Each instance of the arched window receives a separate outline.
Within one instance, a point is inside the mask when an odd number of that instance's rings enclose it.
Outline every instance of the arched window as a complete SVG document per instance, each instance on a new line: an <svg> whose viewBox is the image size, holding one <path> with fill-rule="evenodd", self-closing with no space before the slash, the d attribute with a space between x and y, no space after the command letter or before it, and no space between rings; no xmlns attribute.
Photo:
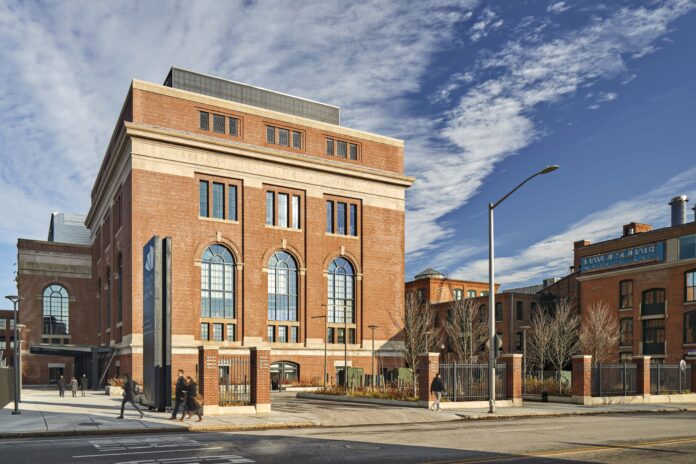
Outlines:
<svg viewBox="0 0 696 464"><path fill-rule="evenodd" d="M107 267L106 274L107 281L106 282L105 295L106 317L106 324L107 328L111 327L111 281L112 277L110 267Z"/></svg>
<svg viewBox="0 0 696 464"><path fill-rule="evenodd" d="M228 249L221 245L211 245L203 252L201 263L201 317L230 318L235 318L234 295L235 282L234 263L234 258Z"/></svg>
<svg viewBox="0 0 696 464"><path fill-rule="evenodd" d="M351 323L355 322L354 307L354 281L355 277L353 268L349 261L344 258L336 258L331 263L328 270L328 311L329 323L342 323L346 322ZM346 321L343 320L345 315Z"/></svg>
<svg viewBox="0 0 696 464"><path fill-rule="evenodd" d="M69 306L68 293L64 287L58 284L54 284L49 286L44 290L43 297L43 333L53 335L69 335Z"/></svg>
<svg viewBox="0 0 696 464"><path fill-rule="evenodd" d="M289 253L282 251L278 251L271 256L268 267L268 320L283 321L287 320L292 321L297 321L297 296L298 292L297 273L297 266L295 260Z"/></svg>
<svg viewBox="0 0 696 464"><path fill-rule="evenodd" d="M119 253L118 258L118 267L117 274L118 272L117 280L118 278L117 287L117 304L118 320L119 322L123 320L123 307L122 303L123 293L123 268L122 255L123 254Z"/></svg>

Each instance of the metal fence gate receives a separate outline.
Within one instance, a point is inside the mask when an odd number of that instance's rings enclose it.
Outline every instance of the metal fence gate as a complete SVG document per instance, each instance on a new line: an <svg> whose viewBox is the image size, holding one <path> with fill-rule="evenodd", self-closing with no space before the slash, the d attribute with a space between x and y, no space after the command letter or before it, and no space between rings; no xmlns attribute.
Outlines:
<svg viewBox="0 0 696 464"><path fill-rule="evenodd" d="M248 356L238 355L220 355L219 360L219 406L234 405L241 405L250 404L250 360Z"/></svg>
<svg viewBox="0 0 696 464"><path fill-rule="evenodd" d="M637 394L637 365L630 363L624 363L620 364L598 364L592 366L592 396L629 396Z"/></svg>
<svg viewBox="0 0 696 464"><path fill-rule="evenodd" d="M691 378L691 366L687 364L683 370L677 365L664 365L657 363L650 366L650 393L654 395L665 394L684 393L692 391Z"/></svg>
<svg viewBox="0 0 696 464"><path fill-rule="evenodd" d="M446 391L443 394L443 398L453 402L460 401L468 401L489 400L489 382L488 384L489 373L487 364L455 364L440 364L439 371ZM496 380L495 384L496 388L496 399L507 399L506 392L506 364L501 364L496 366Z"/></svg>

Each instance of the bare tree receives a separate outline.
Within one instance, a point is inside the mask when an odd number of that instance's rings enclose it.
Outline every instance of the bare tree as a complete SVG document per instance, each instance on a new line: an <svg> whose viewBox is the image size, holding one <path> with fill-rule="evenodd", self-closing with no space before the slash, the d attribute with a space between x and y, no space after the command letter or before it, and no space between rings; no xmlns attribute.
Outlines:
<svg viewBox="0 0 696 464"><path fill-rule="evenodd" d="M571 304L569 299L563 298L556 301L554 305L552 323L551 321L552 342L550 346L549 356L549 360L555 371L561 371L571 359L573 355L577 353L579 349L579 332L580 318L574 305Z"/></svg>
<svg viewBox="0 0 696 464"><path fill-rule="evenodd" d="M414 397L416 393L416 382L418 363L418 355L427 351L434 346L439 346L442 341L442 335L440 330L435 328L435 311L432 310L428 301L419 301L414 292L410 292L406 294L403 312L391 316L395 325L403 331L404 339L404 343L402 351L407 366L411 368L414 393Z"/></svg>
<svg viewBox="0 0 696 464"><path fill-rule="evenodd" d="M488 338L488 326L487 328L488 315L486 311L482 311L474 299L462 299L453 301L450 306L447 320L443 322L444 330L444 334L447 338L449 344L458 362L469 364L473 363L477 355Z"/></svg>
<svg viewBox="0 0 696 464"><path fill-rule="evenodd" d="M528 346L527 351L531 360L542 372L543 378L543 371L549 359L551 347L553 340L552 333L552 318L546 311L540 310L532 315L532 319L531 328L529 332Z"/></svg>
<svg viewBox="0 0 696 464"><path fill-rule="evenodd" d="M583 318L582 328L580 332L580 342L583 353L591 355L593 363L599 363L604 362L610 359L618 345L620 334L620 325L616 316L605 301L596 301L587 306L587 315Z"/></svg>

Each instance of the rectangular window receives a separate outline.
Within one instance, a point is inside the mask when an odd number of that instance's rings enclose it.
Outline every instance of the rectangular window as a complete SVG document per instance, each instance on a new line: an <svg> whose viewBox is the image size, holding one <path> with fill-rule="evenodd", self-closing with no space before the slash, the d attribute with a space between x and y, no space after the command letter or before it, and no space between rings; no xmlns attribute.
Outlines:
<svg viewBox="0 0 696 464"><path fill-rule="evenodd" d="M521 322L524 318L523 302L519 301L518 303L517 301L516 314L516 320Z"/></svg>
<svg viewBox="0 0 696 464"><path fill-rule="evenodd" d="M234 341L235 339L235 324L227 324L227 331L226 336L227 341Z"/></svg>
<svg viewBox="0 0 696 464"><path fill-rule="evenodd" d="M293 131L292 134L292 144L293 148L301 149L301 133L297 131Z"/></svg>
<svg viewBox="0 0 696 464"><path fill-rule="evenodd" d="M327 327L327 343L332 344L330 343L334 343L335 334L335 330L333 327L329 327L328 329Z"/></svg>
<svg viewBox="0 0 696 464"><path fill-rule="evenodd" d="M515 337L515 351L521 352L523 349L523 333L521 332L516 332Z"/></svg>
<svg viewBox="0 0 696 464"><path fill-rule="evenodd" d="M495 320L498 321L502 321L503 319L503 307L502 303L496 303L495 306Z"/></svg>
<svg viewBox="0 0 696 464"><path fill-rule="evenodd" d="M275 225L275 215L274 196L274 192L268 191L266 194L266 225Z"/></svg>
<svg viewBox="0 0 696 464"><path fill-rule="evenodd" d="M224 185L220 183L213 183L213 203L212 214L214 218L220 219L224 219Z"/></svg>
<svg viewBox="0 0 696 464"><path fill-rule="evenodd" d="M462 299L462 293L463 293L461 289L454 289L453 292L453 299L456 301L458 301Z"/></svg>
<svg viewBox="0 0 696 464"><path fill-rule="evenodd" d="M338 202L337 205L337 234L346 234L346 203Z"/></svg>
<svg viewBox="0 0 696 464"><path fill-rule="evenodd" d="M679 242L679 259L687 259L696 258L696 235L690 235L688 236L680 237Z"/></svg>
<svg viewBox="0 0 696 464"><path fill-rule="evenodd" d="M692 311L684 314L684 344L696 344L696 311Z"/></svg>
<svg viewBox="0 0 696 464"><path fill-rule="evenodd" d="M233 136L239 136L239 119L237 118L230 117L228 118L229 122L229 134Z"/></svg>
<svg viewBox="0 0 696 464"><path fill-rule="evenodd" d="M292 228L296 229L300 229L300 197L296 195L292 195Z"/></svg>
<svg viewBox="0 0 696 464"><path fill-rule="evenodd" d="M293 343L298 343L298 327L296 326L292 326L290 329L290 342Z"/></svg>
<svg viewBox="0 0 696 464"><path fill-rule="evenodd" d="M288 195L283 193L278 193L278 226L283 227L288 227Z"/></svg>
<svg viewBox="0 0 696 464"><path fill-rule="evenodd" d="M213 341L222 341L223 339L223 324L219 323L214 323L213 326Z"/></svg>
<svg viewBox="0 0 696 464"><path fill-rule="evenodd" d="M287 343L287 331L288 327L286 326L278 326L278 342L281 343Z"/></svg>
<svg viewBox="0 0 696 464"><path fill-rule="evenodd" d="M199 181L199 216L204 217L208 217L208 181Z"/></svg>
<svg viewBox="0 0 696 464"><path fill-rule="evenodd" d="M685 273L685 302L696 302L696 269Z"/></svg>
<svg viewBox="0 0 696 464"><path fill-rule="evenodd" d="M267 333L268 341L271 342L275 342L275 335L274 326L270 325L267 328Z"/></svg>
<svg viewBox="0 0 696 464"><path fill-rule="evenodd" d="M349 207L350 214L349 215L349 226L350 230L349 231L351 236L357 236L357 205L353 204L350 204Z"/></svg>
<svg viewBox="0 0 696 464"><path fill-rule="evenodd" d="M235 221L237 220L237 186L233 185L228 185L228 219Z"/></svg>
<svg viewBox="0 0 696 464"><path fill-rule="evenodd" d="M632 346L633 342L633 318L620 318L620 346Z"/></svg>
<svg viewBox="0 0 696 464"><path fill-rule="evenodd" d="M286 129L279 128L278 131L278 141L279 145L288 146L289 146L289 131Z"/></svg>
<svg viewBox="0 0 696 464"><path fill-rule="evenodd" d="M200 115L200 126L199 124L200 129L205 130L209 130L209 113L207 112L202 112L201 110Z"/></svg>
<svg viewBox="0 0 696 464"><path fill-rule="evenodd" d="M342 141L337 141L337 151L336 155L339 157L346 158L347 156L347 143Z"/></svg>
<svg viewBox="0 0 696 464"><path fill-rule="evenodd" d="M201 340L205 341L209 340L209 324L207 323L201 323Z"/></svg>
<svg viewBox="0 0 696 464"><path fill-rule="evenodd" d="M620 282L620 309L632 308L632 300L633 284L632 280L625 280Z"/></svg>
<svg viewBox="0 0 696 464"><path fill-rule="evenodd" d="M644 345L647 344L664 343L665 339L665 319L653 319L649 320L643 320L643 341Z"/></svg>
<svg viewBox="0 0 696 464"><path fill-rule="evenodd" d="M467 297L470 298L475 298L476 296L476 291L474 290L468 290L467 293Z"/></svg>
<svg viewBox="0 0 696 464"><path fill-rule="evenodd" d="M356 342L355 330L354 328L350 328L348 329L349 339L349 343L351 344L355 344Z"/></svg>
<svg viewBox="0 0 696 464"><path fill-rule="evenodd" d="M345 344L345 336L344 328L338 328L337 331L337 343L340 344Z"/></svg>
<svg viewBox="0 0 696 464"><path fill-rule="evenodd" d="M356 144L351 144L349 145L350 153L350 159L353 160L357 160L358 158L357 154L358 150L358 148Z"/></svg>
<svg viewBox="0 0 696 464"><path fill-rule="evenodd" d="M267 143L274 144L275 144L275 127L271 126L266 126L266 139Z"/></svg>
<svg viewBox="0 0 696 464"><path fill-rule="evenodd" d="M224 134L225 132L225 117L221 115L215 114L213 114L213 131L215 132Z"/></svg>
<svg viewBox="0 0 696 464"><path fill-rule="evenodd" d="M330 233L334 233L334 202L330 200L326 202L326 232Z"/></svg>
<svg viewBox="0 0 696 464"><path fill-rule="evenodd" d="M333 155L334 153L334 140L332 139L327 138L326 141L326 154L329 155Z"/></svg>

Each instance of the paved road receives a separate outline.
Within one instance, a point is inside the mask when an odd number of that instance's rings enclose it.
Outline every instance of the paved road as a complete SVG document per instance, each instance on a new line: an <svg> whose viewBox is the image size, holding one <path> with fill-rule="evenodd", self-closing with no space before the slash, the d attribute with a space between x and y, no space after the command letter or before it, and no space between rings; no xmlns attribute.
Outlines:
<svg viewBox="0 0 696 464"><path fill-rule="evenodd" d="M174 433L150 436L123 436L17 440L0 440L0 462L23 463L178 464L191 463L212 464L235 463L367 463L542 462L547 463L580 462L633 463L639 462L682 463L696 463L696 413L668 413L546 418L503 421L469 421L398 426L367 426L236 433Z"/></svg>

